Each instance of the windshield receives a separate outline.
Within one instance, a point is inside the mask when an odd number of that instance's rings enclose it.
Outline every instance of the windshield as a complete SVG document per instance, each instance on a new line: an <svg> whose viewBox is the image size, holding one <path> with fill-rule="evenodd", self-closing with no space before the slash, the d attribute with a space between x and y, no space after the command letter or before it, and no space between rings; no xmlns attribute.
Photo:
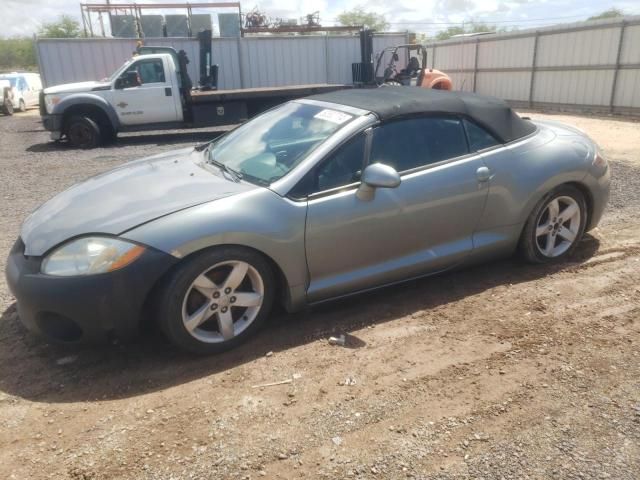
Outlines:
<svg viewBox="0 0 640 480"><path fill-rule="evenodd" d="M210 161L220 163L250 180L265 184L269 184L284 176L298 164L312 151L326 139L353 119L352 115L336 110L295 102L290 102L267 112L246 123L214 143L209 152Z"/></svg>

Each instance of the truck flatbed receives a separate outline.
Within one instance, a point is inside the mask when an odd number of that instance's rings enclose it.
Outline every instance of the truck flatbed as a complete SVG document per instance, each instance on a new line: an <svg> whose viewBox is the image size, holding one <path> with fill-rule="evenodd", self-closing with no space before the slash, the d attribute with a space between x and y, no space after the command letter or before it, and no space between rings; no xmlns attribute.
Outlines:
<svg viewBox="0 0 640 480"><path fill-rule="evenodd" d="M311 95L350 88L350 85L336 84L311 84L307 85L298 85L221 90L210 90L206 91L194 90L190 91L190 105L191 113L190 126L210 126L236 124L241 122L273 107L287 101Z"/></svg>
<svg viewBox="0 0 640 480"><path fill-rule="evenodd" d="M351 85L341 84L308 84L306 85L295 85L272 87L264 87L237 89L217 90L193 90L190 92L191 100L193 104L239 100L241 101L274 98L297 98L306 96L316 94L351 88Z"/></svg>

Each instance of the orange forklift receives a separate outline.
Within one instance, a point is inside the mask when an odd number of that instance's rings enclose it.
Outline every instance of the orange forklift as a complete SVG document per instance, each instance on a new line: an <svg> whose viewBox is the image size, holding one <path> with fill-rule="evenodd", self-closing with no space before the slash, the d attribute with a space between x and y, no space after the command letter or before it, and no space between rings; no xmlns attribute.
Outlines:
<svg viewBox="0 0 640 480"><path fill-rule="evenodd" d="M427 68L427 52L425 47L419 44L404 44L386 48L377 54L374 63L373 40L373 30L363 29L360 33L361 62L352 63L352 77L354 86L365 88L387 86L415 86L423 88L446 90L452 90L452 82L450 77L439 70Z"/></svg>
<svg viewBox="0 0 640 480"><path fill-rule="evenodd" d="M452 82L449 76L439 70L426 68L427 60L426 48L418 44L407 44L386 48L378 55L374 75L375 81L378 86L416 86L424 88L446 90L452 90ZM386 66L383 62L385 58L390 58ZM398 65L404 65L403 68L398 69Z"/></svg>

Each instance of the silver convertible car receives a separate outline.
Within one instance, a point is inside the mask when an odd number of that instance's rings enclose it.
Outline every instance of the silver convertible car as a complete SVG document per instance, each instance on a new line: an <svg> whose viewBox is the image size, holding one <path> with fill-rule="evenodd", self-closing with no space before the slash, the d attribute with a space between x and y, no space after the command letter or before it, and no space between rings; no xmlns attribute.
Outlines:
<svg viewBox="0 0 640 480"><path fill-rule="evenodd" d="M9 258L6 273L22 321L29 329L61 343L134 336L143 318L151 318L177 347L200 353L218 352L240 344L264 323L275 301L291 312L321 302L520 251L526 260L537 263L560 261L571 253L585 231L597 226L609 197L610 171L594 143L582 131L557 123L534 122L518 116L501 100L470 94L392 87L373 90L344 90L282 104L211 142L131 162L72 187L45 203L27 218Z"/></svg>

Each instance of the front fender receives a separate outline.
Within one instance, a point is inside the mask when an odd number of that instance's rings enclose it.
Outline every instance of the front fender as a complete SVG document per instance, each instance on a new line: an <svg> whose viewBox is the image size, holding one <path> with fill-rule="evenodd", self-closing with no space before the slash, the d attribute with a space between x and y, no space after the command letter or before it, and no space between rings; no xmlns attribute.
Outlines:
<svg viewBox="0 0 640 480"><path fill-rule="evenodd" d="M63 115L70 107L80 105L89 105L97 107L104 111L113 126L116 130L121 126L116 112L112 105L107 102L104 98L94 94L84 92L69 95L62 98L59 103L54 106L51 112L52 115Z"/></svg>
<svg viewBox="0 0 640 480"><path fill-rule="evenodd" d="M257 250L275 262L282 272L288 287L289 308L296 309L303 304L308 278L305 253L304 239L307 202L294 202L280 196L265 187L252 190L179 211L139 226L121 234L121 237L148 245L179 258L184 258L191 254L210 247L224 245L239 245Z"/></svg>

